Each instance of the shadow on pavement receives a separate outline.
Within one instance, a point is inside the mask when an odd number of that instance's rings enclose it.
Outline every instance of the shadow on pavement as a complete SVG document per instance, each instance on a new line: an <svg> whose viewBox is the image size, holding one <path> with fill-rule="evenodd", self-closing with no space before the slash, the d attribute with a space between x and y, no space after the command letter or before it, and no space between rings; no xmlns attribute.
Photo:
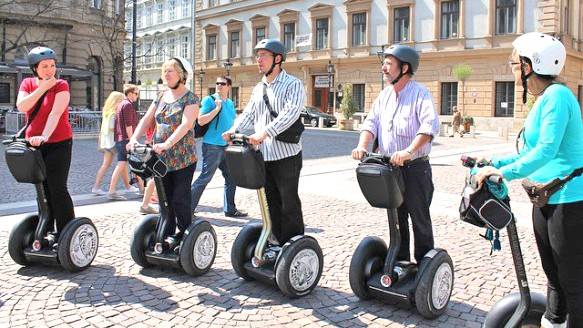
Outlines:
<svg viewBox="0 0 583 328"><path fill-rule="evenodd" d="M81 272L72 274L58 267L23 267L18 270L19 275L34 277L44 277L58 281L67 280L78 284L78 287L74 287L67 290L62 299L73 304L87 304L93 306L123 304L140 304L149 309L159 311L172 311L177 307L176 302L170 299L172 295L165 290L133 277L118 275L114 267L106 265L94 265Z"/></svg>
<svg viewBox="0 0 583 328"><path fill-rule="evenodd" d="M215 226L226 227L241 227L241 228L249 223L256 222L261 223L261 218L257 218L250 216L239 218L227 218L223 219L214 217L204 216L201 215L196 217L198 219L202 219L206 220L210 223ZM305 226L305 232L314 234L324 232L324 229Z"/></svg>

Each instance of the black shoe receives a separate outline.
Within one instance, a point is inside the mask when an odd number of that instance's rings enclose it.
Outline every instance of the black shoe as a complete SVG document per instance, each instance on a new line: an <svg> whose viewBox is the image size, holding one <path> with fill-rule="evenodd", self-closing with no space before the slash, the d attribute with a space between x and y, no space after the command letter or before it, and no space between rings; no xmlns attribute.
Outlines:
<svg viewBox="0 0 583 328"><path fill-rule="evenodd" d="M224 213L225 216L234 218L241 217L247 217L248 215L247 213L239 211L240 210L235 210L235 211L231 213L227 212Z"/></svg>

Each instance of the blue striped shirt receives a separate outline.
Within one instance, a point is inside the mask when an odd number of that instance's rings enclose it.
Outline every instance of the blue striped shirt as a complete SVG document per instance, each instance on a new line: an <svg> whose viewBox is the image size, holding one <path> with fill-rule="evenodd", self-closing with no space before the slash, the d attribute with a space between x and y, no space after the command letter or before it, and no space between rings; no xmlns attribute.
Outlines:
<svg viewBox="0 0 583 328"><path fill-rule="evenodd" d="M241 115L237 118L231 131L249 129L253 128L257 132L266 132L268 136L260 145L260 149L263 155L265 161L274 161L297 155L302 150L301 141L297 144L280 142L275 139L276 136L287 129L299 118L301 109L304 105L306 96L304 86L302 81L282 70L273 81L271 84L264 78L254 88L249 102ZM267 93L270 104L274 112L278 114L277 118L273 118L263 99L263 85L267 84Z"/></svg>
<svg viewBox="0 0 583 328"><path fill-rule="evenodd" d="M362 130L371 132L379 142L379 152L383 154L388 155L407 148L413 141L418 134L434 136L438 133L438 117L428 89L415 81L410 80L398 94L394 91L392 86L388 86L380 93L363 123ZM431 150L431 141L422 146L412 155L412 159L428 155Z"/></svg>

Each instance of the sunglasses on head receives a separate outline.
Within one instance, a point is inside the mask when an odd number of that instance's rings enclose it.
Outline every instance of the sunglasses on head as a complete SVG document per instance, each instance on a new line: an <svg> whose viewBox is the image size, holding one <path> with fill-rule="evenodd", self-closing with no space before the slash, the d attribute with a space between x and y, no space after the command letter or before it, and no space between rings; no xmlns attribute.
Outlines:
<svg viewBox="0 0 583 328"><path fill-rule="evenodd" d="M228 84L225 82L216 82L216 85L226 86Z"/></svg>

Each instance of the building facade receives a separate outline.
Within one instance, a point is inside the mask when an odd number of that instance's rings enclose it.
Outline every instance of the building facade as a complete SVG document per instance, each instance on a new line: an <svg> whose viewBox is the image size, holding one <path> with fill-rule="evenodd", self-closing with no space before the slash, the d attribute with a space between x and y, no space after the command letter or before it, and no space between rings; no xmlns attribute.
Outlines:
<svg viewBox="0 0 583 328"><path fill-rule="evenodd" d="M451 115L453 105L459 107L466 115L473 116L479 129L491 129L501 126L515 128L521 125L528 109L521 101L522 88L515 85L508 63L512 41L519 35L533 31L548 33L560 38L567 48L568 57L563 75L564 81L583 103L583 0L332 0L324 3L314 0L295 1L291 0L196 0L196 45L195 50L196 92L205 95L214 91L214 81L217 76L227 74L233 77L233 97L239 110L244 107L254 86L261 77L256 67L253 48L261 38L279 38L290 50L283 68L304 81L307 94L307 104L334 113L338 107L338 92L344 84L350 84L359 109L354 118L361 121L383 86L380 71L380 58L376 54L390 44L401 43L415 47L421 53L421 64L415 78L430 88L439 115ZM140 26L142 61L138 66L142 82L159 80L159 68L162 60L179 51L191 58L186 45L190 34L189 1L157 1L141 1ZM149 28L147 22L155 22L158 16L169 17L166 8L175 8L174 20ZM157 63L145 64L147 50ZM460 63L466 68L464 76L457 74ZM151 75L149 69L156 66Z"/></svg>
<svg viewBox="0 0 583 328"><path fill-rule="evenodd" d="M26 56L29 50L36 46L46 46L55 50L57 58L57 75L69 82L71 93L70 106L74 109L85 109L100 110L106 96L114 89L121 89L123 80L123 42L125 38L124 17L124 0L59 0L61 1L21 2L0 2L0 27L2 31L2 42L0 46L0 106L14 108L19 86L22 79L33 75L27 64Z"/></svg>

